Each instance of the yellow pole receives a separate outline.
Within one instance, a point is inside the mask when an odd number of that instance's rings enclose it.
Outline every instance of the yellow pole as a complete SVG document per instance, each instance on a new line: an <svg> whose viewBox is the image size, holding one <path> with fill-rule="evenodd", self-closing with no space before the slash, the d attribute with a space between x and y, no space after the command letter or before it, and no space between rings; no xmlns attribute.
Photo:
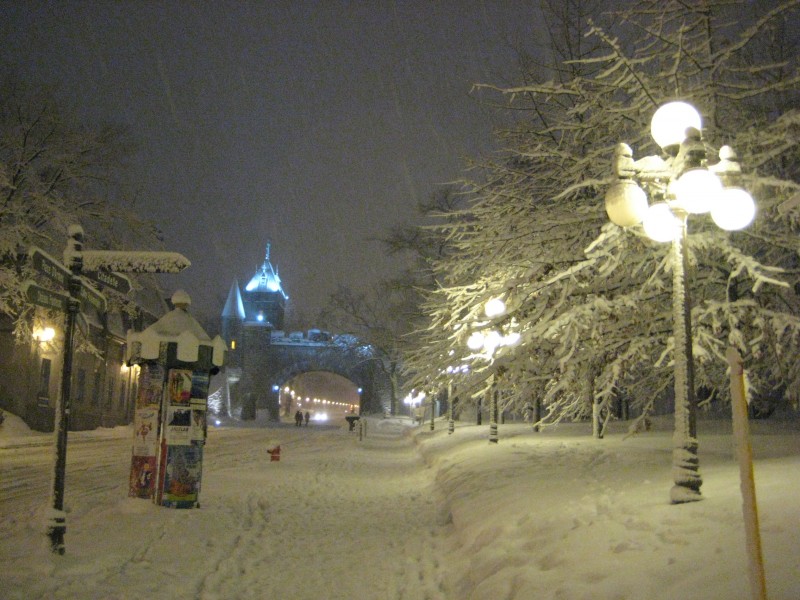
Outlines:
<svg viewBox="0 0 800 600"><path fill-rule="evenodd" d="M751 595L754 600L766 600L766 586L758 519L752 458L744 381L743 359L735 347L729 346L726 355L730 368L731 401L734 441L740 472L740 486L743 502L743 513L745 528Z"/></svg>

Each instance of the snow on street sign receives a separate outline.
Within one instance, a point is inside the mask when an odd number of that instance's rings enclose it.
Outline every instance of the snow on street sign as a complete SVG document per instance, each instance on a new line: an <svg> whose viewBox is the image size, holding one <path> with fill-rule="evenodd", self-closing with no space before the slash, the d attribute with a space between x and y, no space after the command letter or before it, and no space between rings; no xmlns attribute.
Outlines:
<svg viewBox="0 0 800 600"><path fill-rule="evenodd" d="M110 271L126 273L178 273L190 266L190 261L180 253L165 251L118 251L96 250L82 250L83 268L89 271L104 269Z"/></svg>
<svg viewBox="0 0 800 600"><path fill-rule="evenodd" d="M88 304L101 313L106 312L106 299L102 294L82 281L81 284L79 291L79 298L82 304L81 310L85 312Z"/></svg>
<svg viewBox="0 0 800 600"><path fill-rule="evenodd" d="M68 288L71 272L56 260L38 247L32 246L29 251L29 255L32 265L35 270L63 288Z"/></svg>
<svg viewBox="0 0 800 600"><path fill-rule="evenodd" d="M29 256L33 267L36 271L64 289L69 289L69 283L73 273L54 258L41 249L32 245L29 250ZM105 296L81 279L81 284L78 295L82 305L80 309L85 310L90 306L99 312L106 312L106 301ZM38 290L49 291L42 288L37 286ZM42 297L37 291L37 297ZM35 302L31 297L31 301Z"/></svg>
<svg viewBox="0 0 800 600"><path fill-rule="evenodd" d="M70 298L69 295L57 292L41 287L30 281L25 281L23 285L25 296L32 302L37 305L45 308L66 311L68 302Z"/></svg>
<svg viewBox="0 0 800 600"><path fill-rule="evenodd" d="M82 275L102 285L122 294L127 294L131 289L131 284L127 277L105 269L101 269L94 271L83 270Z"/></svg>

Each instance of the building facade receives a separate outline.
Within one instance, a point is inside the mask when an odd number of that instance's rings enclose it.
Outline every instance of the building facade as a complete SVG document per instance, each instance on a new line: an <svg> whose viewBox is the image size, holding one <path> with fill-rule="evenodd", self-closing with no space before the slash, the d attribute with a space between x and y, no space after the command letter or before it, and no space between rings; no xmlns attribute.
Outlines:
<svg viewBox="0 0 800 600"><path fill-rule="evenodd" d="M102 313L84 306L76 326L71 380L69 430L83 430L131 423L135 403L138 367L128 367L124 360L125 335L128 329L143 329L158 318L149 302L149 310L132 302L125 303L115 302L111 310ZM64 358L65 315L59 311L32 306L27 309L22 324L6 314L0 315L0 408L19 416L33 429L39 431L53 431L56 403L61 393ZM158 298L157 302L163 314L167 305Z"/></svg>

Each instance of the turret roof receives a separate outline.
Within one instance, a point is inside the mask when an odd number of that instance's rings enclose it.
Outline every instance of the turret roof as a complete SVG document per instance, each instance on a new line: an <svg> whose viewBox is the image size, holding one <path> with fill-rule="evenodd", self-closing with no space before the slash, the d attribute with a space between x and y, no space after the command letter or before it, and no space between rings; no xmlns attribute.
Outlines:
<svg viewBox="0 0 800 600"><path fill-rule="evenodd" d="M241 320L245 319L245 312L240 290L238 280L234 280L230 289L222 314L222 318L237 318Z"/></svg>
<svg viewBox="0 0 800 600"><path fill-rule="evenodd" d="M288 299L288 297L282 288L280 278L277 269L273 268L270 261L270 244L268 243L266 249L266 253L264 263L259 267L254 275L245 287L245 292L265 292L280 293L284 299Z"/></svg>

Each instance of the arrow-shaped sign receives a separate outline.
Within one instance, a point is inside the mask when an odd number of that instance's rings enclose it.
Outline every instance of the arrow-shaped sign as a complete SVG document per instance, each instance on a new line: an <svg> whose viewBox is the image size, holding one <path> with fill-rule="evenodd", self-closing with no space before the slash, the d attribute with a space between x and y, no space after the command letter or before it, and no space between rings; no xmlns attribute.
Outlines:
<svg viewBox="0 0 800 600"><path fill-rule="evenodd" d="M41 249L35 246L31 246L29 250L29 255L32 265L36 271L49 279L63 288L68 289L69 282L72 275L70 271L54 258Z"/></svg>
<svg viewBox="0 0 800 600"><path fill-rule="evenodd" d="M104 269L111 271L129 273L178 273L191 265L190 261L180 253L163 251L117 251L95 250L84 250L82 254L83 262L83 268L89 271Z"/></svg>
<svg viewBox="0 0 800 600"><path fill-rule="evenodd" d="M92 280L116 291L122 294L127 294L131 289L131 284L128 278L124 276L104 269L93 271L82 271L82 275Z"/></svg>
<svg viewBox="0 0 800 600"><path fill-rule="evenodd" d="M29 300L35 304L42 307L55 310L66 311L70 299L69 295L54 291L41 287L30 281L25 281L22 286L24 293Z"/></svg>
<svg viewBox="0 0 800 600"><path fill-rule="evenodd" d="M68 290L72 273L54 258L41 249L35 246L30 246L29 253L31 263L36 271L61 287ZM88 305L100 312L106 312L106 298L85 281L81 279L81 284L78 294L84 311ZM32 287L40 291L30 292L45 302L58 302L55 298L62 295L31 284ZM52 304L41 304L29 296L33 303L52 308L59 308ZM118 277L126 283L130 289L130 285L126 278Z"/></svg>
<svg viewBox="0 0 800 600"><path fill-rule="evenodd" d="M85 282L82 281L79 291L79 295L82 305L82 309L85 313L87 304L91 306L97 311L101 313L106 312L106 299L101 293Z"/></svg>

